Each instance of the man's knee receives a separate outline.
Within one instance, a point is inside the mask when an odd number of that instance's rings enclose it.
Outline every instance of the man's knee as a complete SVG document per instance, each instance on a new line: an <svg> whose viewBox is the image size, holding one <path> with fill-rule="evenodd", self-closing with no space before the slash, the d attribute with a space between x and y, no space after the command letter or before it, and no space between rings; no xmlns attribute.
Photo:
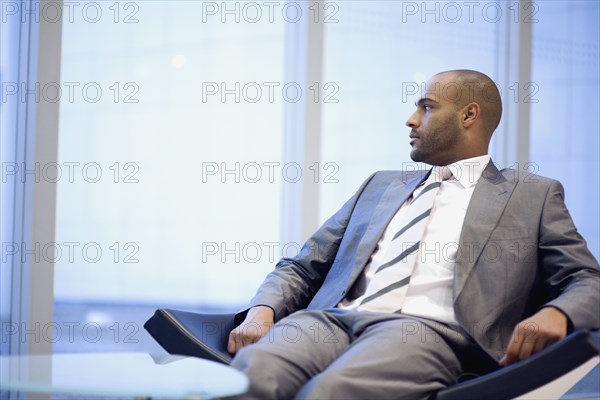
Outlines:
<svg viewBox="0 0 600 400"><path fill-rule="evenodd" d="M272 365L271 358L274 356L262 346L255 343L256 344L251 344L244 347L237 352L232 361L231 366L237 369L245 372L251 370L264 370L266 366Z"/></svg>
<svg viewBox="0 0 600 400"><path fill-rule="evenodd" d="M412 381L403 381L399 379L381 379L371 380L367 377L363 377L359 374L359 370L338 368L330 370L326 370L312 378L300 389L295 398L296 400L313 399L401 399L420 400L429 399L432 394L446 386L435 380L430 381L426 379L422 382ZM385 375L385 371L381 371L381 375Z"/></svg>
<svg viewBox="0 0 600 400"><path fill-rule="evenodd" d="M313 399L352 398L355 396L349 396L346 392L349 386L349 378L342 369L337 369L327 370L328 369L310 379L300 390L296 395L296 399Z"/></svg>
<svg viewBox="0 0 600 400"><path fill-rule="evenodd" d="M282 398L281 387L279 382L281 377L277 376L277 365L272 354L264 349L264 347L257 344L251 344L239 350L236 354L232 361L231 366L243 372L248 376L250 383L250 387L248 392L241 397L247 399L255 398L260 399L273 399Z"/></svg>

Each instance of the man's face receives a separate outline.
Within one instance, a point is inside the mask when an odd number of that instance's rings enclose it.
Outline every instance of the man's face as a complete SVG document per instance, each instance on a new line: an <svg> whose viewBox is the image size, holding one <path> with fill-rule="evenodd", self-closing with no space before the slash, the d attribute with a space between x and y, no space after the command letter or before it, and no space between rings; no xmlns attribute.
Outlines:
<svg viewBox="0 0 600 400"><path fill-rule="evenodd" d="M457 160L457 155L460 150L459 142L461 132L459 124L457 104L444 94L444 80L434 77L426 84L426 89L416 104L417 108L407 121L406 125L411 128L410 135L410 144L412 148L410 155L414 161L427 163L431 165L446 165Z"/></svg>

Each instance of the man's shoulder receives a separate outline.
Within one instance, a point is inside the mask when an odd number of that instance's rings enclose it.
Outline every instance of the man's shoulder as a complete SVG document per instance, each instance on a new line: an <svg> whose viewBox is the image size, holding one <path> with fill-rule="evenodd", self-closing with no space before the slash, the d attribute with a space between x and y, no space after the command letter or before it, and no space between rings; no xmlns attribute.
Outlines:
<svg viewBox="0 0 600 400"><path fill-rule="evenodd" d="M522 184L536 184L542 186L558 185L562 186L559 180L539 175L527 169L504 168L497 171L505 179L509 181L516 181Z"/></svg>
<svg viewBox="0 0 600 400"><path fill-rule="evenodd" d="M405 182L415 179L423 178L425 176L429 173L429 170L416 170L381 170L377 171L371 176L371 180L378 182L385 183L390 183L399 179Z"/></svg>
<svg viewBox="0 0 600 400"><path fill-rule="evenodd" d="M505 183L509 183L513 188L515 194L520 193L524 196L531 196L536 197L540 196L544 197L549 195L549 193L557 193L564 197L564 188L560 181L555 179L536 174L529 170L510 168L504 168L499 170L495 168L491 171L488 167L481 177L494 185Z"/></svg>
<svg viewBox="0 0 600 400"><path fill-rule="evenodd" d="M520 186L530 186L545 187L556 186L562 188L561 182L556 179L551 178L537 174L530 169L525 169L505 168L499 169L496 165L492 165L491 168L486 168L482 176L488 180L494 181L498 180L515 182ZM430 169L417 169L409 168L402 170L380 170L373 173L367 180L369 184L382 185L388 185L397 180L408 182L417 179L424 179L430 171Z"/></svg>

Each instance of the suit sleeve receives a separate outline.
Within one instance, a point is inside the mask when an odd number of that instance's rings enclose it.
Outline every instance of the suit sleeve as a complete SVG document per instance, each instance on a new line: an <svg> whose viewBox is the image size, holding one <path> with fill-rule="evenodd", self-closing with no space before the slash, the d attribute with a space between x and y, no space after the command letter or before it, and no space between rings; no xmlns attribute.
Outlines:
<svg viewBox="0 0 600 400"><path fill-rule="evenodd" d="M274 311L276 321L298 310L305 308L321 286L334 261L344 234L357 202L363 191L375 174L373 174L366 180L355 194L307 240L296 257L292 258L283 258L276 265L275 270L268 274L250 303L248 308L260 305L270 306ZM236 316L236 321L241 322L245 316L247 309Z"/></svg>
<svg viewBox="0 0 600 400"><path fill-rule="evenodd" d="M553 181L549 188L545 201L540 224L539 253L539 261L547 277L546 284L550 292L550 298L554 299L544 305L559 308L567 315L575 329L591 328L590 329L600 328L600 269L597 261L588 249L585 241L578 232L564 203L564 191L562 186L558 181Z"/></svg>

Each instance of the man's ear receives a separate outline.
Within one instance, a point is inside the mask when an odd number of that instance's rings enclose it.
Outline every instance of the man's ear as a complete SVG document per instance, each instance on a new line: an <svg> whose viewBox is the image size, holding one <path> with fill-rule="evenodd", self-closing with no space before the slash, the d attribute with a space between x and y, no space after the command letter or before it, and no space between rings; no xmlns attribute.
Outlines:
<svg viewBox="0 0 600 400"><path fill-rule="evenodd" d="M478 103L473 102L468 104L463 108L461 118L461 122L465 128L470 126L474 124L476 120L480 118L480 107Z"/></svg>

